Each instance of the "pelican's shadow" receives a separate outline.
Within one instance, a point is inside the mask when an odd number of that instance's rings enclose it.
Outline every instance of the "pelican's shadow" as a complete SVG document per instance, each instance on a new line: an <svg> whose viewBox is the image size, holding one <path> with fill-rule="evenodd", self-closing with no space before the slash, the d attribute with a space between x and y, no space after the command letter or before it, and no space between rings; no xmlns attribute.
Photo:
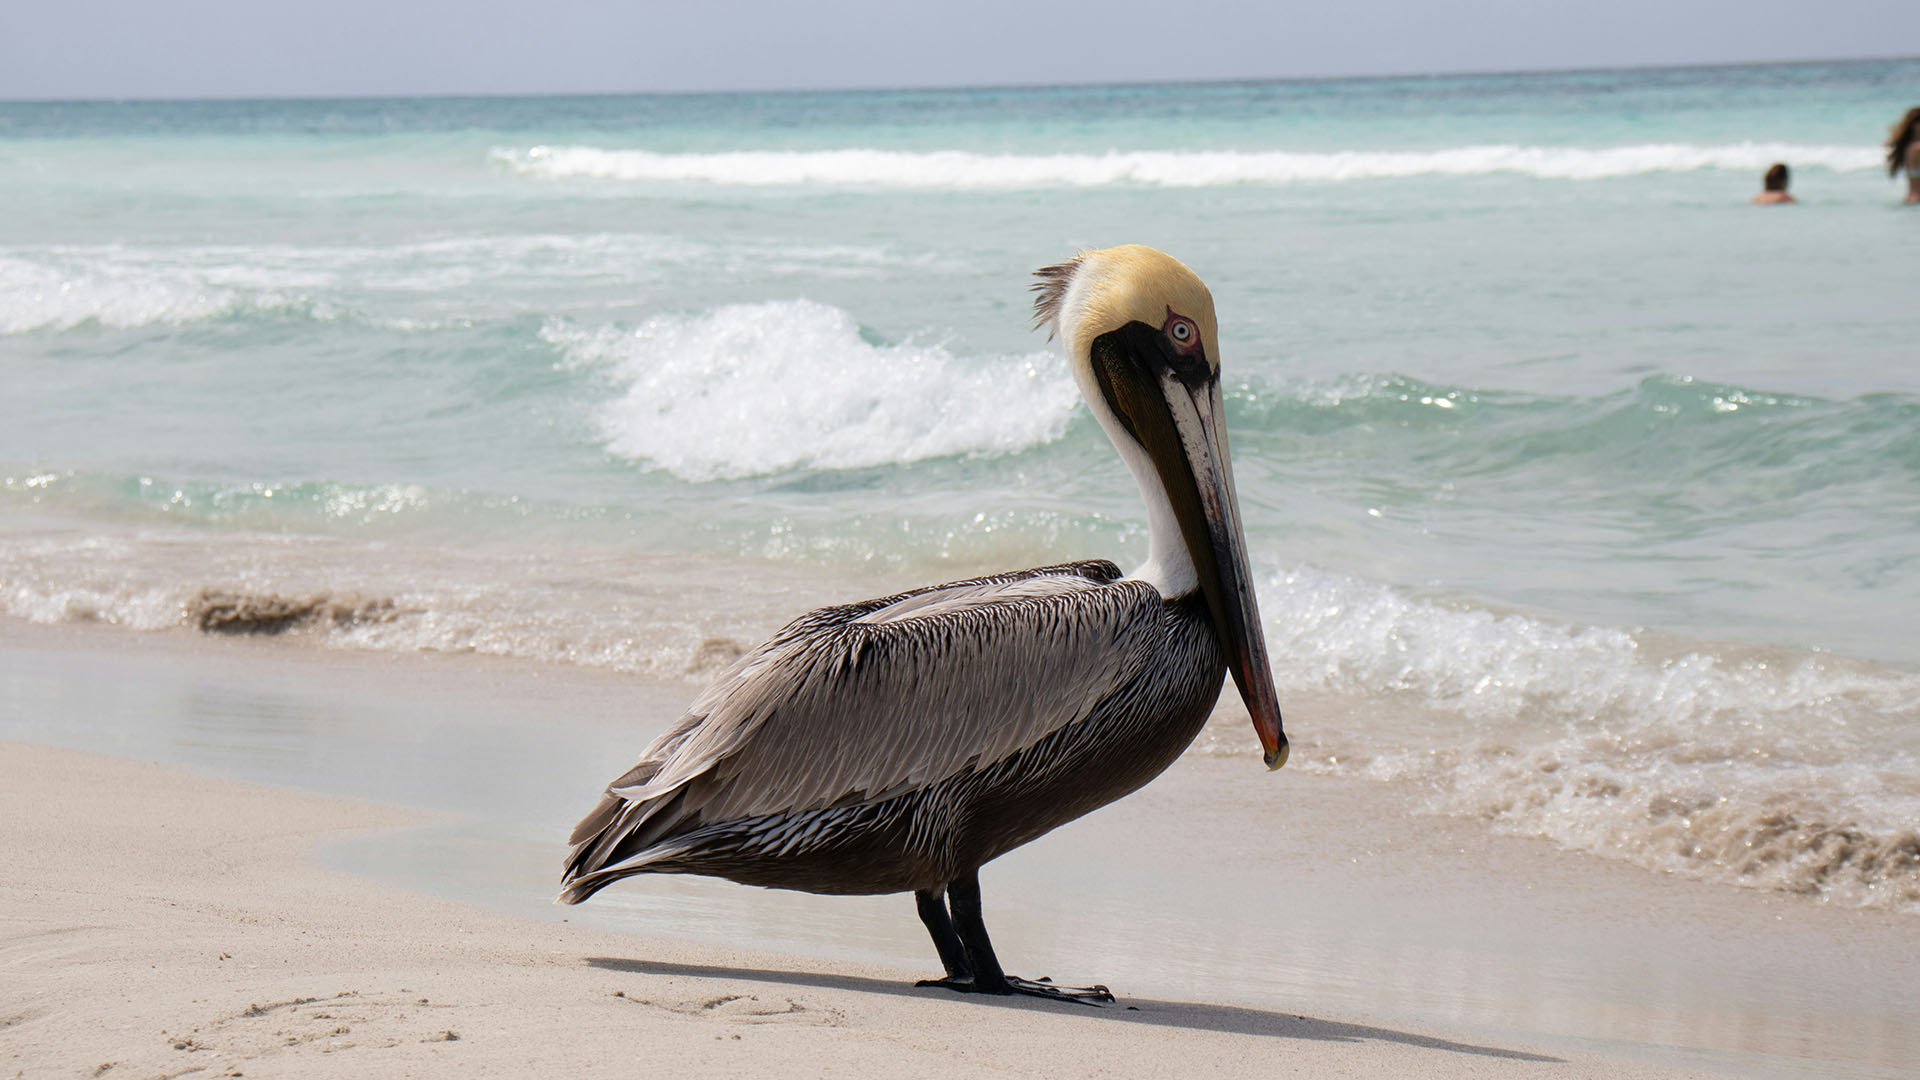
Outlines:
<svg viewBox="0 0 1920 1080"><path fill-rule="evenodd" d="M1148 1024L1230 1034L1337 1042L1382 1041L1447 1052L1524 1061L1560 1063L1563 1059L1529 1052L1469 1044L1387 1028L1315 1018L1248 1007L1124 997L1114 1006L1084 1007L1052 1003L1017 995L1005 997L969 996L964 1000L975 1004L1049 1011L1072 1010L1073 1016L1096 1016L1116 1022ZM911 982L846 975L599 957L588 957L586 964L603 970L645 975L742 980L928 999L957 996L946 990L914 987Z"/></svg>

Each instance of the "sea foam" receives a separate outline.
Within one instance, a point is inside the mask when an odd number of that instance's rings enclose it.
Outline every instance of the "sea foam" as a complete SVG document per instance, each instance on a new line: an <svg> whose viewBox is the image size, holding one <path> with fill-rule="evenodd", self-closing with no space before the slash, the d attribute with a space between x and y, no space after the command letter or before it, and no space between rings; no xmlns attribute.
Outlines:
<svg viewBox="0 0 1920 1080"><path fill-rule="evenodd" d="M1008 454L1054 440L1064 433L1077 407L1078 394L1063 364L1051 353L961 357L940 343L873 344L847 311L817 302L793 300L722 307L702 314L658 316L631 330L613 325L587 329L552 320L542 332L571 365L600 368L622 390L598 408L596 419L610 452L659 467L691 481L746 477L802 468L846 469L893 464L946 456Z"/></svg>
<svg viewBox="0 0 1920 1080"><path fill-rule="evenodd" d="M470 535L455 545L148 523L136 528L76 528L61 514L52 519L0 514L0 615L43 624L92 624L141 631L192 630L209 633L274 634L324 647L379 651L471 653L613 669L672 679L705 679L796 611L847 596L846 587L825 588L811 566L755 563L747 570L725 559L633 555L624 551L539 545L490 548L472 544ZM759 588L744 591L738 584L749 575Z"/></svg>
<svg viewBox="0 0 1920 1080"><path fill-rule="evenodd" d="M1884 152L1876 148L1745 142L1725 145L1651 144L1596 148L1484 145L1413 151L1122 151L1028 155L870 149L677 153L571 145L492 149L491 159L510 171L536 177L745 185L832 185L907 188L1027 188L1126 185L1177 187L1346 181L1433 176L1518 175L1557 180L1589 180L1710 169L1756 172L1784 159L1800 167L1860 172L1884 164Z"/></svg>
<svg viewBox="0 0 1920 1080"><path fill-rule="evenodd" d="M1846 904L1920 911L1920 792L1908 778L1920 773L1920 675L1807 653L1672 641L1627 629L1577 626L1425 600L1338 573L1302 566L1267 578L1260 591L1281 693L1360 703L1351 715L1322 726L1304 717L1298 765L1312 771L1430 785L1435 810L1484 817L1502 832L1548 838L1568 847L1688 876L1809 894ZM1252 752L1225 732L1210 743L1211 752Z"/></svg>
<svg viewBox="0 0 1920 1080"><path fill-rule="evenodd" d="M118 328L197 322L242 311L304 311L320 318L329 313L296 292L237 281L231 270L186 267L165 269L108 255L90 265L73 266L73 260L38 260L0 255L0 335L45 330L62 331L89 324Z"/></svg>
<svg viewBox="0 0 1920 1080"><path fill-rule="evenodd" d="M0 335L67 331L88 325L115 329L183 325L224 318L277 313L331 321L351 316L399 331L430 330L446 324L537 309L557 289L572 292L597 287L618 291L669 278L686 265L812 280L874 278L907 266L926 267L929 257L843 243L791 244L744 238L718 242L642 233L591 233L583 235L513 234L448 237L393 245L36 245L0 249Z"/></svg>

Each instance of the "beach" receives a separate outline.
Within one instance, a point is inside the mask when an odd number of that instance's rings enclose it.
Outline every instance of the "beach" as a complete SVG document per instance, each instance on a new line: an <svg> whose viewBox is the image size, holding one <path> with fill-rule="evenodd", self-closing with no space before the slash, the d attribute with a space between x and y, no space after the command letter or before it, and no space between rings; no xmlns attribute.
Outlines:
<svg viewBox="0 0 1920 1080"><path fill-rule="evenodd" d="M1230 1075L1279 1067L1297 1075L1449 1074L1455 1057L1474 1062L1469 1075L1581 1075L1595 1064L1453 1041L1436 1035L1262 1010L1141 999L1133 1011L1050 1008L1040 1003L959 1000L908 988L901 972L839 962L811 964L747 949L681 945L524 921L398 892L310 865L305 849L357 830L397 827L409 816L384 809L218 781L108 758L8 744L0 753L11 776L29 774L36 782L8 786L4 1061L11 1075L258 1076L449 1075L896 1075L924 1071L957 1076ZM60 868L15 885L24 862ZM67 858L76 848L94 855L84 867ZM1626 1070L1618 1075L1673 1075L1661 1069Z"/></svg>
<svg viewBox="0 0 1920 1080"><path fill-rule="evenodd" d="M941 1072L1419 1074L1898 1076L1920 1057L1910 1020L1920 965L1920 323L1911 300L1911 209L1884 167L1886 125L1920 98L1920 59L1711 67L1138 85L580 96L0 102L0 556L0 722L7 934L0 1065L28 1075L363 1072L540 1072L632 1071L648 1053L682 1072ZM1153 784L984 867L986 918L1013 973L1112 986L1121 1004L1099 1011L959 999L910 985L939 967L908 897L818 897L668 875L620 883L574 909L552 906L570 827L712 678L802 612L943 581L1097 556L1132 572L1149 558L1143 497L1032 310L1034 272L1084 249L1134 243L1164 248L1206 282L1218 320L1219 389L1248 569L1292 757L1270 775L1239 695L1229 690L1191 747ZM1748 204L1774 162L1792 166L1795 206Z"/></svg>
<svg viewBox="0 0 1920 1080"><path fill-rule="evenodd" d="M1111 984L1120 1002L1105 1009L970 999L910 986L936 966L906 897L823 898L672 878L632 882L581 908L551 907L564 829L604 772L663 722L681 687L606 672L556 670L475 656L342 654L274 641L7 624L0 664L0 736L5 743L5 1066L32 1078L108 1069L126 1075L348 1075L374 1071L605 1074L674 1069L896 1075L905 1068L1041 1075L1546 1075L1897 1076L1915 1056L1906 1003L1920 948L1905 916L1655 875L1413 812L1394 785L1264 771L1248 761L1191 755L1150 787L989 867L983 879L1002 954L1016 970ZM596 759L552 766L585 746ZM678 919L691 898L705 917Z"/></svg>

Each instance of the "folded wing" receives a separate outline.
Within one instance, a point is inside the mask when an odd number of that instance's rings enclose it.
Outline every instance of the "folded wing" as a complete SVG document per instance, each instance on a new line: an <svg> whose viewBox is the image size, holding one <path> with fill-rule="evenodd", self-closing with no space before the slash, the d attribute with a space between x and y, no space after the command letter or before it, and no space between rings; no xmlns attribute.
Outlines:
<svg viewBox="0 0 1920 1080"><path fill-rule="evenodd" d="M1124 681L1158 623L1159 595L1143 583L1122 581L1112 563L1094 561L958 582L857 604L819 609L799 618L728 670L697 698L684 718L648 748L639 764L608 787L606 797L573 833L567 880L639 861L649 847L714 822L871 803L939 782L971 766L998 761L1085 717Z"/></svg>

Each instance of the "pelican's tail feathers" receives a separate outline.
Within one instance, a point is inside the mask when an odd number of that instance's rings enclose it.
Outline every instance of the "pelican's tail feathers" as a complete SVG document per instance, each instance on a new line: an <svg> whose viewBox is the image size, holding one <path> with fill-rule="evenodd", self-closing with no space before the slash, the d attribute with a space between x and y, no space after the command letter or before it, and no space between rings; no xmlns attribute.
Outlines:
<svg viewBox="0 0 1920 1080"><path fill-rule="evenodd" d="M654 849L697 823L688 820L683 787L676 786L670 790L637 798L612 788L574 830L562 880L567 887L560 896L561 903L578 903L618 878L647 871Z"/></svg>
<svg viewBox="0 0 1920 1080"><path fill-rule="evenodd" d="M594 875L587 878L574 880L567 884L555 899L555 903L571 905L578 904L588 899L602 888L616 880L614 876Z"/></svg>
<svg viewBox="0 0 1920 1080"><path fill-rule="evenodd" d="M683 872L685 866L675 861L687 854L691 846L675 838L639 850L615 862L587 866L570 860L563 882L564 887L556 898L556 904L579 904L607 886L625 878L653 872Z"/></svg>

